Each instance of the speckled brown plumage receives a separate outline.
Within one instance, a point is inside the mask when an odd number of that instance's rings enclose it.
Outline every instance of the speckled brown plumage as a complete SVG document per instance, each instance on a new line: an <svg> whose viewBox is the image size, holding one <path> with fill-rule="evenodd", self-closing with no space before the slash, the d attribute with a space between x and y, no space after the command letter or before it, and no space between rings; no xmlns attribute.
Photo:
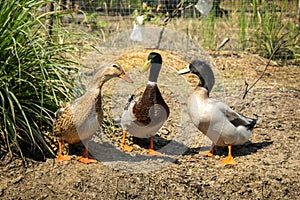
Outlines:
<svg viewBox="0 0 300 200"><path fill-rule="evenodd" d="M103 113L101 105L101 90L93 90L91 91L87 91L83 96L76 100L72 103L67 104L66 107L61 107L58 111L60 114L54 122L53 129L53 134L57 137L62 141L71 144L79 142L83 139L90 138L93 133L86 135L81 135L80 138L78 133L82 124L87 120L91 118L96 115L97 116L98 124L102 124Z"/></svg>
<svg viewBox="0 0 300 200"><path fill-rule="evenodd" d="M79 157L78 160L85 163L96 162L96 159L91 159L88 155L88 142L90 138L96 131L101 123L102 123L103 115L101 99L101 89L104 83L114 77L124 78L123 79L128 82L132 82L130 78L126 76L124 71L120 65L116 64L112 64L112 65L100 68L93 78L90 85L89 85L85 94L71 103L66 104L66 106L60 108L56 113L56 119L53 125L53 132L56 137L58 137L59 143L58 161L69 160L70 156L62 154L62 142L66 142L70 144L75 143L82 141L85 145L86 148L84 152L83 156Z"/></svg>
<svg viewBox="0 0 300 200"><path fill-rule="evenodd" d="M77 130L73 122L73 113L70 108L70 106L68 107L62 108L59 110L64 109L64 110L55 121L53 126L53 130L54 136L58 137L59 139L60 140L66 142L70 144L79 142L80 140L80 138L78 136Z"/></svg>

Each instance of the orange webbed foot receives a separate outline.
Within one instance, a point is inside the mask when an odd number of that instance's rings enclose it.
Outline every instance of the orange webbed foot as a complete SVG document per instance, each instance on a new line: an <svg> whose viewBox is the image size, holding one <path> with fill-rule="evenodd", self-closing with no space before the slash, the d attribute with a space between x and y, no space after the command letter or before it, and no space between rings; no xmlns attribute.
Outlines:
<svg viewBox="0 0 300 200"><path fill-rule="evenodd" d="M58 162L67 161L72 159L72 156L68 155L65 155L59 154L57 158L57 160Z"/></svg>
<svg viewBox="0 0 300 200"><path fill-rule="evenodd" d="M214 155L213 152L209 151L200 151L199 153L200 155L212 157Z"/></svg>
<svg viewBox="0 0 300 200"><path fill-rule="evenodd" d="M58 153L57 160L59 162L71 160L72 156L68 155L63 155L62 151L63 147L63 143L60 139L58 142L59 146L58 149Z"/></svg>
<svg viewBox="0 0 300 200"><path fill-rule="evenodd" d="M236 165L236 162L232 156L231 150L232 146L230 143L228 146L228 154L227 158L226 158L220 162L224 165Z"/></svg>
<svg viewBox="0 0 300 200"><path fill-rule="evenodd" d="M150 145L148 149L148 154L152 156L163 156L163 154L154 150L154 143L153 145L154 141L154 136L151 136L150 139Z"/></svg>
<svg viewBox="0 0 300 200"><path fill-rule="evenodd" d="M163 156L163 154L159 152L154 150L155 149L148 149L148 154L152 156Z"/></svg>
<svg viewBox="0 0 300 200"><path fill-rule="evenodd" d="M123 136L121 144L121 149L124 151L131 152L133 149L133 147L131 147L125 144L125 140L127 132L125 131L123 131Z"/></svg>
<svg viewBox="0 0 300 200"><path fill-rule="evenodd" d="M199 152L199 154L211 157L213 156L215 151L215 147L214 142L211 146L210 150L206 151Z"/></svg>
<svg viewBox="0 0 300 200"><path fill-rule="evenodd" d="M237 164L233 157L228 155L225 159L220 162L224 165L236 165Z"/></svg>
<svg viewBox="0 0 300 200"><path fill-rule="evenodd" d="M87 164L93 163L97 163L98 162L95 158L91 157L90 157L81 156L77 158L77 161Z"/></svg>
<svg viewBox="0 0 300 200"><path fill-rule="evenodd" d="M212 157L214 154L212 152L208 151L207 154L207 156Z"/></svg>
<svg viewBox="0 0 300 200"><path fill-rule="evenodd" d="M133 147L129 146L124 144L124 145L121 146L121 149L124 151L131 152L133 149Z"/></svg>

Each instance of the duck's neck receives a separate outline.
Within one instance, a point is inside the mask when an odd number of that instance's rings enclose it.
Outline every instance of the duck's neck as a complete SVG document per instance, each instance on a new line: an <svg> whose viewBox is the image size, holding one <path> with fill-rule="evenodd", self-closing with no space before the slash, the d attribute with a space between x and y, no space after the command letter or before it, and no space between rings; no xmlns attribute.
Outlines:
<svg viewBox="0 0 300 200"><path fill-rule="evenodd" d="M100 91L103 85L104 85L107 80L106 81L105 77L101 77L99 81L97 83L97 87Z"/></svg>
<svg viewBox="0 0 300 200"><path fill-rule="evenodd" d="M101 77L96 81L93 82L88 86L87 91L93 92L94 93L98 93L100 94L102 87L105 83L107 81L103 75L102 77Z"/></svg>
<svg viewBox="0 0 300 200"><path fill-rule="evenodd" d="M159 73L161 68L161 64L154 63L154 64L152 63L150 68L150 72L148 80L148 84L155 85L156 85Z"/></svg>
<svg viewBox="0 0 300 200"><path fill-rule="evenodd" d="M157 82L148 81L147 85L153 86L157 85Z"/></svg>
<svg viewBox="0 0 300 200"><path fill-rule="evenodd" d="M207 91L207 96L209 96L209 92L210 92L206 83L202 76L198 76L200 80L196 88L200 88L198 87L203 88Z"/></svg>
<svg viewBox="0 0 300 200"><path fill-rule="evenodd" d="M205 99L209 98L209 91L205 88L200 86L196 86L195 90L194 88L194 93L196 93L201 99Z"/></svg>

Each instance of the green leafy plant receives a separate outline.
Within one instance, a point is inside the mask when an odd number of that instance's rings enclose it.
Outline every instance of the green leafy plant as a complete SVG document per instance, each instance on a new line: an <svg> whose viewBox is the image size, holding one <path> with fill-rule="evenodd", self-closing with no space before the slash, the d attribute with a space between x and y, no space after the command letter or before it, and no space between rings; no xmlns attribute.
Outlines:
<svg viewBox="0 0 300 200"><path fill-rule="evenodd" d="M90 24L94 24L100 27L105 27L107 24L107 22L103 20L100 20L98 17L98 13L94 13L96 12L92 13L85 13L85 17L86 16L84 20L82 21L85 23Z"/></svg>
<svg viewBox="0 0 300 200"><path fill-rule="evenodd" d="M47 128L51 130L53 111L56 110L60 100L67 100L71 96L70 93L72 72L76 72L78 65L71 59L71 55L77 50L73 45L64 43L64 39L69 33L65 32L58 28L52 27L53 35L49 36L44 22L51 17L55 17L56 12L40 13L39 8L51 1L17 0L6 1L2 0L0 2L0 111L0 147L2 152L17 153L24 159L24 152L29 153L36 158L41 155L48 154L53 154L50 146L46 143L42 130Z"/></svg>

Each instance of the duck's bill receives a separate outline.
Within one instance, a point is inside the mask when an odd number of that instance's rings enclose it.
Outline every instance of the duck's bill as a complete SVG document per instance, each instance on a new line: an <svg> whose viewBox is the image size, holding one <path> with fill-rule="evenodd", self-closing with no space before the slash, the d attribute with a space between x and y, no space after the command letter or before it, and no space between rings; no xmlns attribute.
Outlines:
<svg viewBox="0 0 300 200"><path fill-rule="evenodd" d="M186 74L190 72L189 66L187 66L187 67L183 69L178 71L177 73L180 75Z"/></svg>
<svg viewBox="0 0 300 200"><path fill-rule="evenodd" d="M142 65L141 72L143 72L147 71L150 67L151 60L148 60L148 62L147 60L143 66Z"/></svg>
<svg viewBox="0 0 300 200"><path fill-rule="evenodd" d="M127 82L129 83L133 83L133 80L128 76L124 74L125 75L121 75L120 78L121 78Z"/></svg>

